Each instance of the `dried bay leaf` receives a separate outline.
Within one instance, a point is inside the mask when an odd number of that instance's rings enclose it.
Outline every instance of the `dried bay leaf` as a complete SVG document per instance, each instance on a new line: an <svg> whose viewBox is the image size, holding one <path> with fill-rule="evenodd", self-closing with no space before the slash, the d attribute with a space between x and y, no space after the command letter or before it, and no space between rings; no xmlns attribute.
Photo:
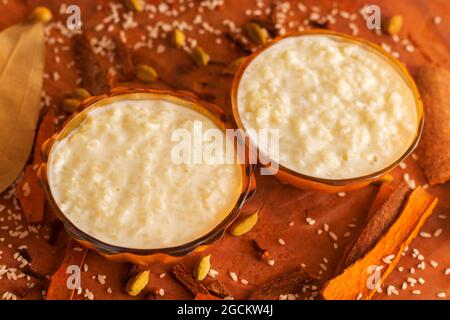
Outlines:
<svg viewBox="0 0 450 320"><path fill-rule="evenodd" d="M40 108L40 100L44 67L44 23L37 22L35 23L25 23L12 26L0 33L0 192L4 191L19 175L27 161L33 144Z"/></svg>

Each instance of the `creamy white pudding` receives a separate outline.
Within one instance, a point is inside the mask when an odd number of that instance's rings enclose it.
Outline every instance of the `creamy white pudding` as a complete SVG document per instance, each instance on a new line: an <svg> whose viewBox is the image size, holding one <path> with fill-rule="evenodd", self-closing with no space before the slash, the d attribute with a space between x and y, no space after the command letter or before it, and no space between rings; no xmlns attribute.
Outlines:
<svg viewBox="0 0 450 320"><path fill-rule="evenodd" d="M410 146L416 135L418 124L418 116L413 92L402 77L399 71L375 50L366 45L354 43L337 36L319 35L290 36L277 42L260 53L246 68L240 80L237 93L237 107L244 129L279 129L279 159L274 159L283 166L300 173L310 176L327 179L343 179L360 177L382 170L400 158ZM270 150L261 150L273 159Z"/></svg>
<svg viewBox="0 0 450 320"><path fill-rule="evenodd" d="M172 102L150 99L146 100L121 100L91 111L79 126L53 147L49 161L48 177L51 193L61 211L77 227L88 234L106 243L123 247L146 249L171 247L188 243L205 235L219 224L234 207L240 195L242 186L242 166L222 163L208 164L175 164L171 158L171 150L178 142L172 140L172 133L179 128L192 132L195 121L201 121L204 129L219 129L213 121L196 111ZM201 151L194 149L193 154Z"/></svg>

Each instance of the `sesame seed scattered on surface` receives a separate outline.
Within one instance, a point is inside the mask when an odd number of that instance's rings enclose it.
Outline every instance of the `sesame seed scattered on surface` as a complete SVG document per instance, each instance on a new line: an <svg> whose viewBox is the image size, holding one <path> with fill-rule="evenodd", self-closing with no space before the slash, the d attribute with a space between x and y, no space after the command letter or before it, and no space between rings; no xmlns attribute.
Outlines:
<svg viewBox="0 0 450 320"><path fill-rule="evenodd" d="M238 281L238 277L237 277L236 273L232 272L229 272L229 274L233 281L236 282Z"/></svg>
<svg viewBox="0 0 450 320"><path fill-rule="evenodd" d="M210 269L209 273L207 274L210 276L214 278L219 274L219 272L213 269Z"/></svg>
<svg viewBox="0 0 450 320"><path fill-rule="evenodd" d="M438 228L433 234L434 237L439 237L442 233L443 229L442 231L442 228Z"/></svg>
<svg viewBox="0 0 450 320"><path fill-rule="evenodd" d="M382 259L384 263L388 264L392 263L392 260L396 257L394 256L396 255L392 254L390 255L389 255L385 257Z"/></svg>
<svg viewBox="0 0 450 320"><path fill-rule="evenodd" d="M441 24L442 20L442 17L438 16L435 16L433 20L435 25L437 25Z"/></svg>
<svg viewBox="0 0 450 320"><path fill-rule="evenodd" d="M420 232L420 236L424 238L431 238L431 234L426 232L422 232L424 231Z"/></svg>
<svg viewBox="0 0 450 320"><path fill-rule="evenodd" d="M330 232L328 233L331 239L335 241L339 240L338 239L337 235L333 232Z"/></svg>

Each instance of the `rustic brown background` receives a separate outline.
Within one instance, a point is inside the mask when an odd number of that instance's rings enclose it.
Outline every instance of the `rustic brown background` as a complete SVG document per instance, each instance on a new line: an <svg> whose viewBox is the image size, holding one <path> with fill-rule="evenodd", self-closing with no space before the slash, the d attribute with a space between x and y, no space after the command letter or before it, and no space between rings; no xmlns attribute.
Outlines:
<svg viewBox="0 0 450 320"><path fill-rule="evenodd" d="M343 234L350 230L354 236L361 226L370 203L376 191L375 185L350 193L343 197L299 190L281 183L273 177L258 177L258 191L256 197L245 207L244 212L250 212L264 203L261 220L253 231L240 238L227 236L208 250L212 255L212 267L220 273L218 277L224 282L236 298L244 298L259 284L279 273L304 262L308 271L316 275L323 258L328 259L328 271L324 273L323 278L330 277L344 247L352 238L343 239ZM366 29L359 15L356 23L359 27L361 36L377 43L385 42L401 54L400 60L404 62L413 74L418 66L431 63L450 66L449 54L450 44L449 26L450 18L450 2L446 0L409 0L389 1L369 1L381 6L383 15L402 14L406 23L399 37L410 39L417 49L412 53L406 52L403 46L395 43L386 35L378 36ZM402 272L394 271L386 283L395 285L400 292L399 296L376 295L380 299L436 299L436 292L445 292L450 296L450 275L444 276L444 270L450 266L450 184L430 189L433 194L440 196L440 204L422 230L432 233L439 228L444 229L440 237L431 239L417 238L410 246L418 249L425 256L426 270L418 270L412 275L405 271L421 262L407 254L400 263L406 270ZM163 79L178 89L188 89L212 99L226 110L230 110L229 89L233 78L220 75L223 67L217 64L202 68L195 68L184 52L169 47L166 39L154 42L168 46L163 54L156 53L156 49L142 48L135 53L136 60L154 65ZM17 267L19 263L13 260L12 256L19 245L26 244L31 255L33 268L44 274L51 275L57 268L64 252L62 247L66 239L62 235L55 246L49 246L43 236L49 232L48 225L43 225L39 237L31 235L22 240L8 236L8 231L0 229L0 252L0 265L5 264L9 267ZM107 298L125 299L129 298L123 291L125 275L129 265L110 262L92 251L87 256L88 272L83 272L82 287L91 290L97 299ZM44 89L52 99L50 106L57 109L63 92L74 88L77 77L76 69L66 67L73 58L70 51L60 52L61 63L54 63L54 45L47 45L46 73L58 71L61 80L45 79ZM65 16L58 14L60 4L64 1L10 0L5 4L0 4L0 29L22 21L36 5L45 5L53 10L56 20L64 21ZM239 26L249 19L244 12L246 8L255 8L255 1L245 0L226 0L224 7L220 10L203 14L206 20L218 27L224 17L230 17ZM152 267L149 288L154 289L165 288L165 296L160 298L191 298L190 294L169 276L159 279L158 274L170 271L170 266L157 264ZM102 4L106 9L108 1L79 0L70 2L81 6L84 30L92 31L95 36L108 35L107 31L95 32L94 28L108 13L96 10L96 4ZM215 37L190 33L211 55L213 60L226 63L240 55L225 40L219 45L214 43ZM255 238L271 252L276 262L273 267L256 260L251 244L251 238ZM394 173L397 180L406 172L420 184L425 183L423 176L413 159L408 159L406 170L397 168ZM149 21L145 14L137 15L139 27L126 32L130 44L144 33L146 25L154 24L156 20ZM5 291L16 292L26 285L26 280L9 281L5 276L0 281L0 297ZM333 249L331 240L325 233L317 236L317 231L326 222L339 237L339 250ZM357 12L367 1L339 1L339 8L351 13ZM425 279L425 284L400 290L401 284L410 276ZM321 6L322 12L331 11L332 1L302 1L308 8L312 5ZM350 33L347 20L339 19L330 29ZM248 285L233 282L227 274L231 270L240 277L249 281ZM42 298L41 289L37 287L28 292L26 298L31 299ZM0 198L0 202L15 213L12 201L3 199L4 193ZM177 18L190 22L195 15L192 10ZM99 274L106 275L106 285L100 285L93 277ZM5 219L0 226L7 225L11 228L23 223ZM303 19L307 17L295 9L296 14L287 20ZM306 215L318 221L312 226L305 223ZM193 256L185 258L186 265L191 266L197 257ZM441 25L434 25L433 20L436 15L442 16ZM437 261L440 265L433 269L429 263L430 259ZM346 226L350 223L356 223L359 227L351 230ZM411 295L413 289L421 289L422 295ZM447 214L448 220L437 219L438 214ZM286 241L285 247L278 244L279 237ZM137 82L118 85L144 86ZM105 293L108 286L112 288L113 295ZM150 87L166 87L161 82ZM164 21L171 18L156 16ZM5 209L0 217L7 217ZM59 46L70 45L65 38L65 43ZM292 220L295 226L288 226Z"/></svg>

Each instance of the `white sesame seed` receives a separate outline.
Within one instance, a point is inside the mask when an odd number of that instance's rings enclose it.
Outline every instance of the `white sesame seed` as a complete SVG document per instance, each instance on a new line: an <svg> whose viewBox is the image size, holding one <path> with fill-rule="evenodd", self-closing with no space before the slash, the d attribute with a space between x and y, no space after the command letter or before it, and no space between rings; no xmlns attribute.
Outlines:
<svg viewBox="0 0 450 320"><path fill-rule="evenodd" d="M421 291L419 290L413 290L411 293L415 295L420 295L421 293Z"/></svg>
<svg viewBox="0 0 450 320"><path fill-rule="evenodd" d="M442 17L438 16L435 16L433 20L435 25L437 25L441 24L442 20Z"/></svg>
<svg viewBox="0 0 450 320"><path fill-rule="evenodd" d="M101 274L97 275L97 279L100 284L104 285L106 283L105 278L106 280L106 276L104 275L99 275Z"/></svg>
<svg viewBox="0 0 450 320"><path fill-rule="evenodd" d="M271 266L273 266L275 264L275 260L268 260L267 263Z"/></svg>
<svg viewBox="0 0 450 320"><path fill-rule="evenodd" d="M431 234L423 231L421 233L420 231L420 236L424 238L431 238Z"/></svg>
<svg viewBox="0 0 450 320"><path fill-rule="evenodd" d="M433 232L434 237L439 237L440 236L442 232L442 228L438 228L440 229L435 230L434 234Z"/></svg>
<svg viewBox="0 0 450 320"><path fill-rule="evenodd" d="M90 300L94 300L94 294L87 289L85 289L85 292L84 297Z"/></svg>
<svg viewBox="0 0 450 320"><path fill-rule="evenodd" d="M324 224L324 227L323 228L325 232L328 232L329 230L329 225L328 224Z"/></svg>
<svg viewBox="0 0 450 320"><path fill-rule="evenodd" d="M439 292L438 294L437 292L437 297L441 298L445 298L446 297L446 293L444 292Z"/></svg>
<svg viewBox="0 0 450 320"><path fill-rule="evenodd" d="M394 287L396 286L390 285L387 288L387 292L388 296L392 295L393 294L397 295L399 294L397 289Z"/></svg>
<svg viewBox="0 0 450 320"><path fill-rule="evenodd" d="M213 277L213 278L219 274L219 272L213 269L210 269L209 274L208 272L209 276Z"/></svg>
<svg viewBox="0 0 450 320"><path fill-rule="evenodd" d="M345 197L346 195L346 193L344 192L339 192L336 194L340 197Z"/></svg>
<svg viewBox="0 0 450 320"><path fill-rule="evenodd" d="M159 289L159 294L160 296L164 296L165 294L165 290L162 288Z"/></svg>
<svg viewBox="0 0 450 320"><path fill-rule="evenodd" d="M233 281L236 282L238 281L238 277L237 277L236 273L232 272L229 272L229 274Z"/></svg>
<svg viewBox="0 0 450 320"><path fill-rule="evenodd" d="M436 261L432 260L431 259L430 264L433 268L435 268L439 265L438 264Z"/></svg>
<svg viewBox="0 0 450 320"><path fill-rule="evenodd" d="M327 271L327 266L324 264L322 263L319 265L320 267L323 271Z"/></svg>
<svg viewBox="0 0 450 320"><path fill-rule="evenodd" d="M403 176L403 180L408 183L410 180L408 172L407 174L406 172Z"/></svg>
<svg viewBox="0 0 450 320"><path fill-rule="evenodd" d="M394 256L396 255L392 254L390 255L389 255L385 257L382 259L384 263L388 264L392 263L392 260L396 257Z"/></svg>
<svg viewBox="0 0 450 320"><path fill-rule="evenodd" d="M339 240L338 239L337 235L333 232L330 232L328 233L331 239L335 241Z"/></svg>
<svg viewBox="0 0 450 320"><path fill-rule="evenodd" d="M245 285L247 285L249 282L247 280L243 279L241 279L240 282Z"/></svg>
<svg viewBox="0 0 450 320"><path fill-rule="evenodd" d="M450 268L446 268L444 272L445 275L449 275L450 273Z"/></svg>
<svg viewBox="0 0 450 320"><path fill-rule="evenodd" d="M398 266L398 271L401 272L405 271L404 270L404 268L400 266L399 268Z"/></svg>
<svg viewBox="0 0 450 320"><path fill-rule="evenodd" d="M161 279L165 277L166 275L166 273L161 273L160 275L159 273L159 278L161 278Z"/></svg>
<svg viewBox="0 0 450 320"><path fill-rule="evenodd" d="M410 52L414 52L415 49L413 45L408 45L405 47L406 51Z"/></svg>
<svg viewBox="0 0 450 320"><path fill-rule="evenodd" d="M360 300L362 298L363 294L361 293L360 292L356 298L356 300Z"/></svg>
<svg viewBox="0 0 450 320"><path fill-rule="evenodd" d="M286 244L284 240L280 238L281 239L278 239L279 244L281 245L285 245Z"/></svg>

